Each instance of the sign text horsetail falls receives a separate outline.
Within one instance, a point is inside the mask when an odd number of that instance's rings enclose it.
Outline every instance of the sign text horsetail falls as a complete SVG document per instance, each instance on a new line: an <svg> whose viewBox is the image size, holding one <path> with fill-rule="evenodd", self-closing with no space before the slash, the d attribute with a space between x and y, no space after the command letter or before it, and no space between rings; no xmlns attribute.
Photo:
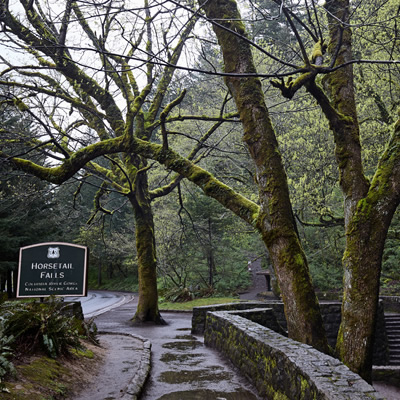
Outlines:
<svg viewBox="0 0 400 400"><path fill-rule="evenodd" d="M87 247L68 243L55 242L37 244L20 248L19 269L18 274L17 297L47 297L52 295L65 296L86 296L87 292L87 281L88 251Z"/></svg>

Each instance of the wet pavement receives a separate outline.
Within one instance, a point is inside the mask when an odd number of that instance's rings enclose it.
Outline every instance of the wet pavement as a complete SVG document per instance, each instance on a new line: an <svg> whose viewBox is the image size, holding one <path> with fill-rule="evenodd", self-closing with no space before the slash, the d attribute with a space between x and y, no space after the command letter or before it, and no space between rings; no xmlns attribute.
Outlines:
<svg viewBox="0 0 400 400"><path fill-rule="evenodd" d="M141 399L146 400L162 399L167 400L220 399L233 400L254 400L258 399L249 383L236 372L231 365L214 350L204 346L202 337L191 335L191 314L170 315L164 312L163 317L171 324L153 331L153 335L150 339L152 343L152 368L149 380ZM144 335L143 328L138 328L139 334Z"/></svg>
<svg viewBox="0 0 400 400"><path fill-rule="evenodd" d="M156 326L152 324L147 324L139 326L133 325L129 322L137 308L134 300L111 311L101 315L95 319L99 331L126 333L149 339L151 343L151 372L140 399L145 400L195 400L199 399L216 400L255 400L260 399L253 388L233 367L229 362L221 357L218 352L205 346L202 336L195 336L191 334L191 313L173 313L163 312L162 316L168 324L164 326Z"/></svg>
<svg viewBox="0 0 400 400"><path fill-rule="evenodd" d="M138 376L138 371L143 370L143 355L146 351L145 347L146 342L129 335L103 334L99 336L101 346L105 349L104 362L103 366L95 377L93 383L88 385L75 396L68 399L71 400L86 400L121 399L125 396L131 400L129 393L137 393L137 389L136 385L145 381ZM149 355L148 361L151 359Z"/></svg>
<svg viewBox="0 0 400 400"><path fill-rule="evenodd" d="M114 399L127 400L137 399L148 400L260 400L254 387L225 359L216 351L204 345L203 336L191 335L191 313L161 312L168 325L158 327L153 324L133 325L130 321L136 311L137 299L131 298L112 310L97 316L95 321L101 334L100 339L107 352L106 363L93 383L76 397L68 400L110 400ZM400 388L381 382L374 382L375 389L388 400L400 400ZM149 340L151 344L151 371L148 375L150 362ZM254 295L258 288L254 288L254 292L246 296ZM141 397L135 396L142 391ZM148 376L147 383L143 384Z"/></svg>

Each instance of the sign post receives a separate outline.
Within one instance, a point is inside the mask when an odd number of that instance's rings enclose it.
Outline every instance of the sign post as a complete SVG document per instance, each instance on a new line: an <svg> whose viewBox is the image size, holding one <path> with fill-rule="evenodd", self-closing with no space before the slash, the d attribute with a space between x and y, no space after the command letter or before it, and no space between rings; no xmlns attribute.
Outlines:
<svg viewBox="0 0 400 400"><path fill-rule="evenodd" d="M17 298L30 297L48 297L52 295L61 296L87 296L87 283L88 251L87 247L73 244L58 242L50 242L37 244L20 248L19 266L17 288Z"/></svg>

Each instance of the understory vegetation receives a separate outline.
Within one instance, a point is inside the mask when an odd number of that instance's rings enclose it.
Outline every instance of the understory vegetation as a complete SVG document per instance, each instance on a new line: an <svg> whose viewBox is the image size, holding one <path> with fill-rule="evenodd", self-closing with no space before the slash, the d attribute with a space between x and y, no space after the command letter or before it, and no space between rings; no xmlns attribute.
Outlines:
<svg viewBox="0 0 400 400"><path fill-rule="evenodd" d="M18 302L14 301L3 301L0 305L0 393L9 391L4 382L5 378L9 380L16 376L17 372L14 363L21 364L21 360L34 355L40 355L46 359L71 358L85 354L84 340L97 344L97 332L95 324L91 321L87 321L72 315L68 304L52 297L43 302L33 301Z"/></svg>

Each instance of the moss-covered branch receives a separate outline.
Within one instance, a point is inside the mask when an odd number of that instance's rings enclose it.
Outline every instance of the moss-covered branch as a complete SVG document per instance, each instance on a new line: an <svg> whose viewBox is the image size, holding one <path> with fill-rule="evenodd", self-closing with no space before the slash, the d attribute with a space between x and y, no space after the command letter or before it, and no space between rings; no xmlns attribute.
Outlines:
<svg viewBox="0 0 400 400"><path fill-rule="evenodd" d="M375 173L366 197L359 202L356 213L354 218L357 219L357 213L361 210L368 219L369 213L364 213L367 209L378 214L378 218L382 221L392 216L400 201L400 119L398 119L394 126L394 130L386 148L378 163L377 169Z"/></svg>
<svg viewBox="0 0 400 400"><path fill-rule="evenodd" d="M20 158L14 158L0 151L0 158L9 161L14 168L35 176L43 180L56 184L61 184L70 178L89 162L102 155L120 152L124 149L124 142L121 137L96 143L79 150L57 167L45 167L37 164L31 161Z"/></svg>
<svg viewBox="0 0 400 400"><path fill-rule="evenodd" d="M210 173L177 153L171 150L164 151L161 145L149 143L146 141L135 138L132 144L131 152L139 154L149 159L155 160L183 176L195 184L203 190L205 194L215 199L251 225L255 226L258 216L259 210L259 206L238 193L228 186L224 184L217 179Z"/></svg>
<svg viewBox="0 0 400 400"><path fill-rule="evenodd" d="M280 80L271 80L272 85L280 90L283 96L289 99L292 99L296 92L303 87L309 82L315 79L316 75L317 75L317 71L307 72L303 73L295 79L289 78L286 82L283 78Z"/></svg>

